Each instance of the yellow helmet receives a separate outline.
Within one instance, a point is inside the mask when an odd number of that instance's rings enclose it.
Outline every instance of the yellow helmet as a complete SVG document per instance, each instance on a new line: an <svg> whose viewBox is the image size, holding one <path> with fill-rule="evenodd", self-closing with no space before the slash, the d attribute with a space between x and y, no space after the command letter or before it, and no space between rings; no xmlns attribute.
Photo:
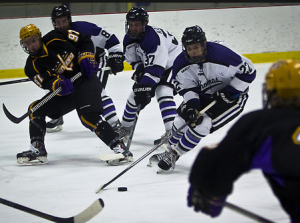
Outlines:
<svg viewBox="0 0 300 223"><path fill-rule="evenodd" d="M279 60L272 65L265 77L265 89L268 93L275 90L277 95L285 99L288 99L296 96L300 98L300 60Z"/></svg>
<svg viewBox="0 0 300 223"><path fill-rule="evenodd" d="M29 25L22 27L20 31L20 40L22 41L27 38L32 36L37 35L39 39L40 37L41 39L41 33L39 29L34 25L33 24L29 24Z"/></svg>

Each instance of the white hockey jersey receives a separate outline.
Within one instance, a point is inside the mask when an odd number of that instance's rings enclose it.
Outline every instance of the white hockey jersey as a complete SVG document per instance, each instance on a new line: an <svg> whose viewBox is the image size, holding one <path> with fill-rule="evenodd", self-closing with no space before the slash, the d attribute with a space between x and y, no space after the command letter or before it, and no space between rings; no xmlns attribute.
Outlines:
<svg viewBox="0 0 300 223"><path fill-rule="evenodd" d="M159 82L160 78L164 71L172 67L175 59L182 51L181 43L177 41L175 37L168 32L160 28L155 28L151 26L147 25L145 28L145 34L141 39L137 40L130 39L126 34L123 41L123 46L125 58L125 61L131 65L135 71L139 65L144 67L145 73L140 83L143 84L148 84L152 86Z"/></svg>
<svg viewBox="0 0 300 223"><path fill-rule="evenodd" d="M230 93L232 94L244 92L247 90L250 84L256 78L256 70L251 60L236 52L224 44L224 42L217 41L215 42L206 42L207 53L204 63L191 64L185 57L183 52L175 59L173 67L173 83L178 93L182 96L184 101L186 102L193 99L199 100L199 94L210 95L226 86L230 86Z"/></svg>

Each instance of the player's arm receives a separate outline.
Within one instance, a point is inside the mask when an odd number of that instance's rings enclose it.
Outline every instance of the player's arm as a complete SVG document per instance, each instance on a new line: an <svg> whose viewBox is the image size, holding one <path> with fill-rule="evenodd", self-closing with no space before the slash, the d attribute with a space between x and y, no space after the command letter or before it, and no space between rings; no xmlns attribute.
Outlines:
<svg viewBox="0 0 300 223"><path fill-rule="evenodd" d="M98 64L96 61L94 53L94 45L91 39L91 36L83 33L80 33L74 30L66 30L66 32L62 31L64 35L67 35L66 40L74 45L79 49L78 62L81 71L87 78L91 78L92 75L96 73L98 68Z"/></svg>
<svg viewBox="0 0 300 223"><path fill-rule="evenodd" d="M69 94L73 92L74 90L73 84L72 84L71 80L66 78L62 75L60 75L54 74L47 70L43 70L39 71L35 66L35 68L30 64L26 64L25 69L25 74L39 87L46 90L54 91L58 89L60 87L62 88L58 95L60 96Z"/></svg>

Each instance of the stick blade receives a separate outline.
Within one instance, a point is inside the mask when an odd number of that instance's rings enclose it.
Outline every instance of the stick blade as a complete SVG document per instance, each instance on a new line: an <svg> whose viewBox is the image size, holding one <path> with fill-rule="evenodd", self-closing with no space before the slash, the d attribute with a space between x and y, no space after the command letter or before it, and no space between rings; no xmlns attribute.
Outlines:
<svg viewBox="0 0 300 223"><path fill-rule="evenodd" d="M80 213L78 215L74 216L74 223L83 223L88 221L98 214L104 207L104 203L102 199L100 197L99 199L95 201L87 208Z"/></svg>
<svg viewBox="0 0 300 223"><path fill-rule="evenodd" d="M102 189L103 189L105 185L101 185L98 189L95 190L95 193L98 194L99 194Z"/></svg>
<svg viewBox="0 0 300 223"><path fill-rule="evenodd" d="M16 124L18 124L25 118L30 114L29 111L21 117L19 118L16 117L11 114L8 110L4 104L3 102L3 109L4 113L8 119L12 122Z"/></svg>
<svg viewBox="0 0 300 223"><path fill-rule="evenodd" d="M116 154L112 153L113 154L101 154L99 157L100 160L105 161L116 160L124 158L124 155L121 153Z"/></svg>

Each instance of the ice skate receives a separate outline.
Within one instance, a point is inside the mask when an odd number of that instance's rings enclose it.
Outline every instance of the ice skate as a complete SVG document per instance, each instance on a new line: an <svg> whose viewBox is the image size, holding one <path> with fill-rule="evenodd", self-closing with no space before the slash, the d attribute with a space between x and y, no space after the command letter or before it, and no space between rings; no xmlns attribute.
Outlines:
<svg viewBox="0 0 300 223"><path fill-rule="evenodd" d="M158 169L157 173L160 173L164 171L171 171L175 169L175 162L179 159L180 155L174 148L174 146L168 146L168 150L161 154L156 154L161 156L161 158L158 163Z"/></svg>
<svg viewBox="0 0 300 223"><path fill-rule="evenodd" d="M124 156L121 158L113 159L105 161L110 165L114 165L112 166L119 165L126 163L134 161L133 160L133 155L126 147L123 142L122 142L117 145L117 146L112 149L113 150L115 154L121 154Z"/></svg>
<svg viewBox="0 0 300 223"><path fill-rule="evenodd" d="M49 133L58 132L62 130L62 125L64 124L63 117L61 117L57 119L53 119L46 123L46 132Z"/></svg>
<svg viewBox="0 0 300 223"><path fill-rule="evenodd" d="M119 139L121 139L125 142L127 142L133 128L133 126L127 127L126 127L122 125L120 126L115 130L118 134Z"/></svg>
<svg viewBox="0 0 300 223"><path fill-rule="evenodd" d="M28 151L24 151L20 153L17 154L17 163L21 164L22 165L35 165L46 164L48 163L47 156L47 152L43 143L39 142L34 142L30 145L30 149Z"/></svg>
<svg viewBox="0 0 300 223"><path fill-rule="evenodd" d="M169 130L165 132L161 137L161 138L154 140L154 144L155 146L159 144L164 140L169 139L169 138L171 134L171 130Z"/></svg>
<svg viewBox="0 0 300 223"><path fill-rule="evenodd" d="M159 161L163 158L165 153L166 153L166 151L164 152L152 155L149 159L149 163L147 165L148 167L152 167L153 164L158 164Z"/></svg>

